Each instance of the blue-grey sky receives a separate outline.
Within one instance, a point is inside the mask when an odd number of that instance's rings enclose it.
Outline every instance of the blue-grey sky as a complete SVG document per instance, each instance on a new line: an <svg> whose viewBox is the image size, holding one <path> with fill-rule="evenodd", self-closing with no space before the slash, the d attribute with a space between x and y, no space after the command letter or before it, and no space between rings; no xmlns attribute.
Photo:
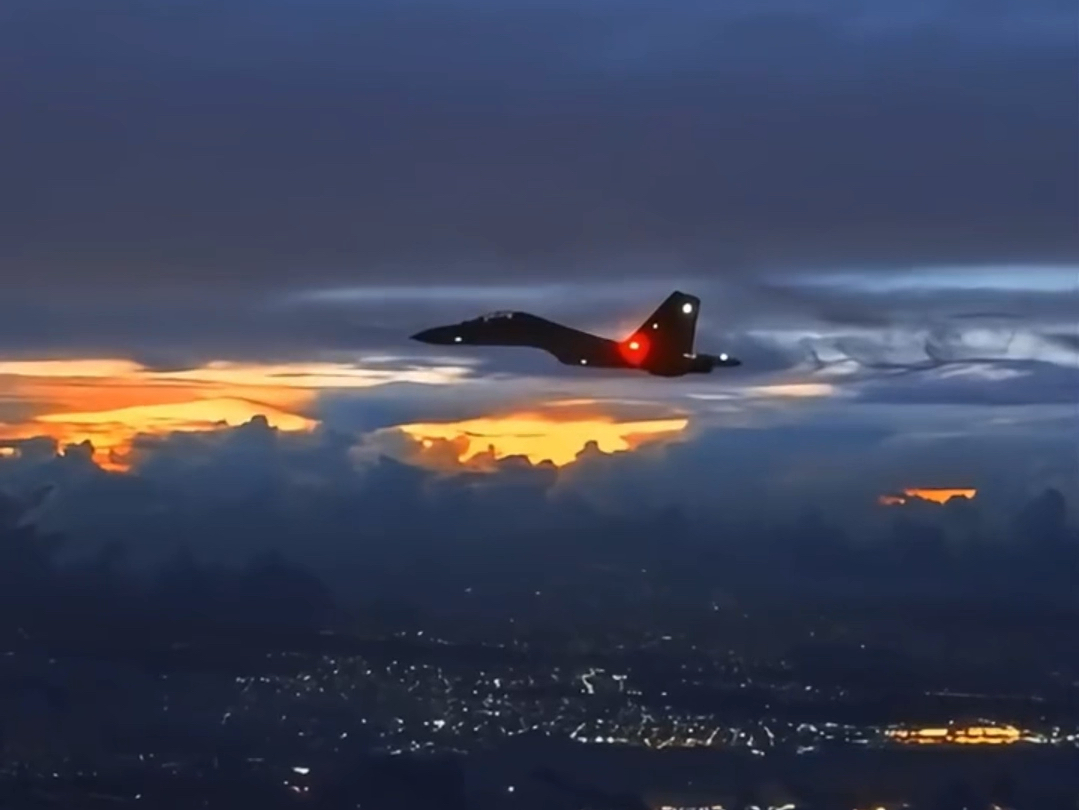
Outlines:
<svg viewBox="0 0 1079 810"><path fill-rule="evenodd" d="M559 400L590 399L588 418L688 421L666 453L621 453L564 467L557 486L580 482L587 468L609 500L696 492L737 435L740 457L767 457L771 466L746 466L741 481L782 483L812 501L861 479L867 487L972 485L981 476L1012 483L1016 493L1044 484L1075 488L1079 416L1079 14L1073 2L1053 0L938 0L695 2L689 0L465 1L216 0L212 2L9 0L0 7L0 211L0 287L7 305L0 327L0 423L7 438L107 439L100 425L124 422L154 434L211 427L216 406L232 425L260 410L346 435L352 465L383 451L406 457L393 426L525 413ZM519 308L620 337L675 286L703 297L699 347L741 356L741 370L686 382L584 374L528 352L438 352L406 340L418 328L497 309ZM858 451L836 467L834 426L851 425ZM195 416L117 409L184 405L208 399ZM948 447L999 447L1004 456L949 454ZM181 441L167 446L170 456L195 451ZM646 485L635 464L662 473ZM144 448L128 478L158 450Z"/></svg>

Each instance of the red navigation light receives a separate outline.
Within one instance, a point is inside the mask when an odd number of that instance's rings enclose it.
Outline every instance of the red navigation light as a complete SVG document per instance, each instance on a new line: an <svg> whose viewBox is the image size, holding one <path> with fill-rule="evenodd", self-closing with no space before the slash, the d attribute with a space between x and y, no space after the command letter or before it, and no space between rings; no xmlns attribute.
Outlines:
<svg viewBox="0 0 1079 810"><path fill-rule="evenodd" d="M638 365L643 362L648 353L649 345L649 340L647 336L641 333L636 333L618 345L623 357L627 362L633 365Z"/></svg>

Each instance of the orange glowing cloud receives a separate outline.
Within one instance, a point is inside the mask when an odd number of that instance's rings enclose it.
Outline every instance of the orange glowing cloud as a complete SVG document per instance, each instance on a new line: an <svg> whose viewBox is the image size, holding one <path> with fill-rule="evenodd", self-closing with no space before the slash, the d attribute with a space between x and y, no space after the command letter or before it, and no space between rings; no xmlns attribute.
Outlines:
<svg viewBox="0 0 1079 810"><path fill-rule="evenodd" d="M753 386L746 389L750 395L764 397L795 398L795 399L828 397L838 394L837 386L825 383L778 383L767 385Z"/></svg>
<svg viewBox="0 0 1079 810"><path fill-rule="evenodd" d="M238 399L223 399L219 398L180 403L133 406L107 411L49 414L38 417L33 424L41 428L37 433L51 436L61 443L67 444L89 440L93 444L96 463L107 469L126 469L132 441L138 435L163 435L176 432L198 432L238 426L262 415L270 425L284 431L310 430L316 425L315 421L265 405Z"/></svg>
<svg viewBox="0 0 1079 810"><path fill-rule="evenodd" d="M601 452L612 453L629 451L647 443L672 439L687 428L688 419L672 418L623 421L604 415L569 415L525 413L496 417L486 417L451 423L421 423L401 425L397 429L416 442L420 450L419 460L436 464L445 457L447 448L455 463L476 466L484 459L495 460L513 456L524 456L532 465L548 462L560 467L573 463L589 443L594 443Z"/></svg>
<svg viewBox="0 0 1079 810"><path fill-rule="evenodd" d="M285 431L309 430L317 423L301 414L311 406L320 390L368 388L391 382L430 384L451 383L464 376L465 370L458 367L397 369L360 367L351 364L325 363L263 365L216 362L197 368L174 371L154 371L131 361L115 359L0 361L0 392L6 402L28 408L31 414L16 421L0 422L0 440L15 440L47 435L62 445L91 441L96 462L107 469L126 469L133 439L140 434L160 435L180 431L203 431L238 425L263 415L270 425Z"/></svg>
<svg viewBox="0 0 1079 810"><path fill-rule="evenodd" d="M317 424L312 420L263 404L233 398L214 398L180 402L130 406L108 410L43 414L20 424L0 426L0 439L13 440L43 436L52 437L60 446L88 441L93 445L95 462L104 469L124 470L129 467L131 446L137 435L163 435L175 432L208 431L241 425L256 416L264 416L270 425L284 431L309 430Z"/></svg>
<svg viewBox="0 0 1079 810"><path fill-rule="evenodd" d="M887 494L879 497L878 501L881 505L890 506L907 504L912 499L919 499L945 505L953 496L970 500L974 499L977 494L977 490L973 488L909 488L903 490L901 494Z"/></svg>

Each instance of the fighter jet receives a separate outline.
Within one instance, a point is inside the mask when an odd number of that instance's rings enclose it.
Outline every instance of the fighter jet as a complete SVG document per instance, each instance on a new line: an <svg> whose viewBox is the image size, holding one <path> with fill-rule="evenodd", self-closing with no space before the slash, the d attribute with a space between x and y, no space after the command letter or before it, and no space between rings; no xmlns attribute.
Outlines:
<svg viewBox="0 0 1079 810"><path fill-rule="evenodd" d="M452 325L431 328L412 335L412 339L434 345L505 346L538 348L552 355L562 364L588 367L639 370L660 377L678 377L688 374L710 373L716 367L737 367L742 363L727 353L715 355L693 352L700 298L675 290L643 324L625 339L616 341L565 326L527 312L511 311L496 312Z"/></svg>

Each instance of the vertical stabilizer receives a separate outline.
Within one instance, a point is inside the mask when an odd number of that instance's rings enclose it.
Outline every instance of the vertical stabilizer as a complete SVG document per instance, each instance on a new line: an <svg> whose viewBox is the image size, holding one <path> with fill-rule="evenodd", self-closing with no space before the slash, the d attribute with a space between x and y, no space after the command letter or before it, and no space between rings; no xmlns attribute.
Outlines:
<svg viewBox="0 0 1079 810"><path fill-rule="evenodd" d="M634 333L629 340L637 339L648 345L648 354L652 356L672 359L693 354L696 327L700 303L700 298L675 290Z"/></svg>

